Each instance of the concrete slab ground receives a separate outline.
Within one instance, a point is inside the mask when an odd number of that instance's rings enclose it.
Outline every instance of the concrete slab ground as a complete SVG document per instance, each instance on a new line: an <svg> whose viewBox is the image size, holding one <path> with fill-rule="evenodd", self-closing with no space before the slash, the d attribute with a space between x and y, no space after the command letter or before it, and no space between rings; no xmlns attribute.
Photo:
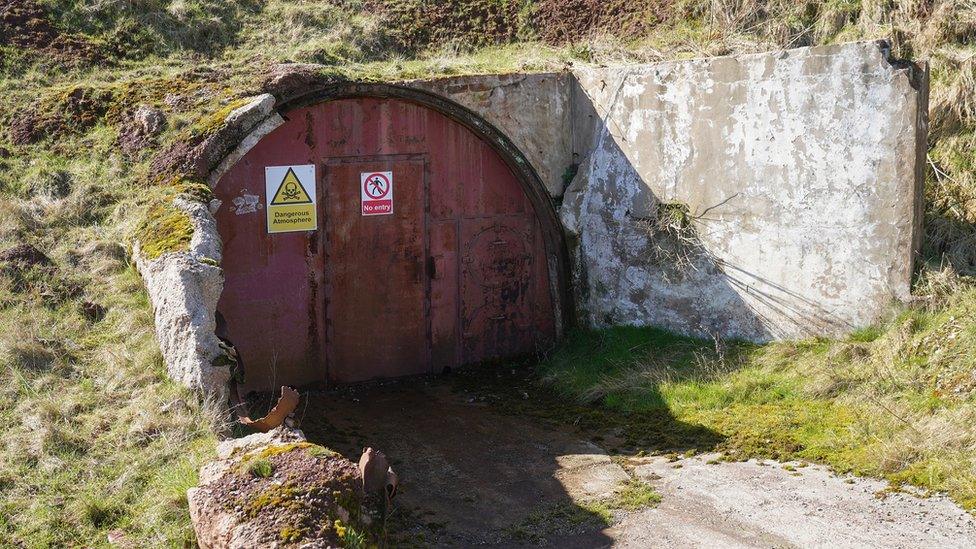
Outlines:
<svg viewBox="0 0 976 549"><path fill-rule="evenodd" d="M976 520L942 496L924 498L888 491L886 482L835 475L823 467L750 461L742 463L719 462L709 454L673 461L663 457L612 456L590 440L594 435L570 425L553 425L530 414L511 414L503 401L492 402L458 389L439 379L425 379L309 394L297 412L309 440L336 449L355 460L366 445L386 452L401 479L400 491L388 520L389 541L396 546L700 547L976 547ZM634 478L645 480L664 497L656 508L614 512L609 528L589 503L610 496L621 483Z"/></svg>
<svg viewBox="0 0 976 549"><path fill-rule="evenodd" d="M927 547L976 547L976 520L943 496L924 498L907 493L889 491L887 482L837 475L820 466L797 467L797 463L784 464L768 460L732 463L716 462L715 455L703 455L672 462L662 457L646 458L632 470L635 475L650 482L662 494L662 502L657 508L645 510L626 517L605 532L620 547L820 547L843 548L875 547L894 548Z"/></svg>
<svg viewBox="0 0 976 549"><path fill-rule="evenodd" d="M576 503L610 495L620 482L631 477L600 448L580 438L579 433L540 425L517 416L501 414L487 405L453 392L446 385L419 383L389 384L363 392L311 394L301 427L311 441L331 447L356 460L366 445L385 452L402 481L390 520L392 534L398 545L432 546L519 545L524 541L542 542L567 547L604 547L613 540L602 534L600 521ZM572 514L574 525L559 524L555 515L550 525L547 515Z"/></svg>

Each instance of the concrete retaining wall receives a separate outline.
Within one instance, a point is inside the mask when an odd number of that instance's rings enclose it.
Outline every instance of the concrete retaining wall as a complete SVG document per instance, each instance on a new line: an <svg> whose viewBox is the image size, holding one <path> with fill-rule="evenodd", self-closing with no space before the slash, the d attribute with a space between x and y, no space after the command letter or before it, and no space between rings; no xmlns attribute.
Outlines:
<svg viewBox="0 0 976 549"><path fill-rule="evenodd" d="M444 95L473 110L507 134L533 164L561 213L573 257L574 292L580 317L591 326L654 325L683 333L755 340L841 334L874 321L895 301L908 298L921 221L921 184L926 145L927 69L891 60L884 42L866 42L750 55L620 67L578 69L569 74L456 77L408 84ZM570 184L566 175L573 164L580 168Z"/></svg>
<svg viewBox="0 0 976 549"><path fill-rule="evenodd" d="M642 66L576 71L574 148L585 161L567 193L560 213L576 243L580 305L591 325L652 324L683 332L760 340L841 333L871 323L897 299L908 298L921 216L921 169L925 160L927 79L924 69L891 62L882 43L861 43ZM671 215L675 206L688 208L678 231L662 230L658 214Z"/></svg>

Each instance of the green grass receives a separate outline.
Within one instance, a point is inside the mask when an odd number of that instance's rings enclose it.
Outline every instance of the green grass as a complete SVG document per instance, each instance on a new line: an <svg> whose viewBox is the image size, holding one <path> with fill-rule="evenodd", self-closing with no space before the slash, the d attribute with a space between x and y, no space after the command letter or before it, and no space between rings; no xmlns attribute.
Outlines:
<svg viewBox="0 0 976 549"><path fill-rule="evenodd" d="M266 459L256 459L250 461L247 465L248 472L254 476L260 478L266 478L271 477L274 472L274 468L270 461Z"/></svg>
<svg viewBox="0 0 976 549"><path fill-rule="evenodd" d="M755 457L823 462L840 471L881 477L935 491L945 492L969 510L976 507L976 385L973 381L976 322L976 290L962 290L952 296L946 308L933 312L910 308L881 325L855 332L845 340L816 340L758 345L731 343L717 350L714 343L678 337L652 328L623 328L576 334L539 368L544 383L584 405L594 405L616 413L637 414L631 418L670 416L674 422L707 429L722 436L715 444L695 449L722 451L728 460Z"/></svg>
<svg viewBox="0 0 976 549"><path fill-rule="evenodd" d="M656 492L650 485L643 481L638 479L632 479L622 485L611 500L604 503L611 509L620 509L628 511L635 511L646 508L655 506L662 501L661 495Z"/></svg>
<svg viewBox="0 0 976 549"><path fill-rule="evenodd" d="M43 296L31 295L27 302L6 301L0 310L0 414L4 444L0 460L0 537L32 547L85 545L104 538L103 531L122 528L132 540L150 545L182 543L193 538L186 515L185 490L196 484L198 467L213 454L215 439L211 414L190 394L168 381L151 333L151 321L136 273L123 265L101 265L113 273L85 285L86 297L109 307L107 317L94 323L83 316L75 300L45 305Z"/></svg>

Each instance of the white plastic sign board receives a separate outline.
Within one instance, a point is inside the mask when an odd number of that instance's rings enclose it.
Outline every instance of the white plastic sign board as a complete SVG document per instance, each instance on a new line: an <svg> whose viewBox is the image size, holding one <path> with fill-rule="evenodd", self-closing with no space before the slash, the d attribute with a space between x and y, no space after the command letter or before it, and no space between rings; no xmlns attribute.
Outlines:
<svg viewBox="0 0 976 549"><path fill-rule="evenodd" d="M362 216L388 215L393 213L393 172L362 172L360 181Z"/></svg>
<svg viewBox="0 0 976 549"><path fill-rule="evenodd" d="M290 166L266 166L266 195L267 229L268 233L278 233L317 230L317 226L315 165L292 165Z"/></svg>

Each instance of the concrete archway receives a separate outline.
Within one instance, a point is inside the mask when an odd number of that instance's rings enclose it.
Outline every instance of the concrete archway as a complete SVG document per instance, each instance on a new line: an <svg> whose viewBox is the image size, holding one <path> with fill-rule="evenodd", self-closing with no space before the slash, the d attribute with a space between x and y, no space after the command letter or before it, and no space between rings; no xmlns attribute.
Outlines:
<svg viewBox="0 0 976 549"><path fill-rule="evenodd" d="M394 98L416 103L436 111L459 123L477 135L494 149L502 158L516 177L533 206L545 232L546 252L550 261L549 268L558 334L572 324L574 318L573 301L569 284L569 256L561 221L550 197L536 170L527 158L504 133L473 111L447 98L428 91L401 85L377 83L353 83L347 82L310 88L283 98L277 104L276 112L283 117L290 111L300 107L322 102L355 97Z"/></svg>

